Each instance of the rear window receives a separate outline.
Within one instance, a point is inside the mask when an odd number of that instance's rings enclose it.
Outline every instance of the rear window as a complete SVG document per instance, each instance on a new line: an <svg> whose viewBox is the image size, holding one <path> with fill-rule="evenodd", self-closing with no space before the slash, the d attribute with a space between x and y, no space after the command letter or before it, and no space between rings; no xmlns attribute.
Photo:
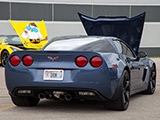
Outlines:
<svg viewBox="0 0 160 120"><path fill-rule="evenodd" d="M116 52L112 45L110 44L111 43L106 40L99 40L101 41L97 41L92 43L76 49L79 51L88 51L103 52Z"/></svg>
<svg viewBox="0 0 160 120"><path fill-rule="evenodd" d="M44 50L55 50L70 51L89 51L104 52L115 52L115 50L112 45L111 45L109 41L102 39L94 37L87 37L85 38L76 38L64 40L61 40L52 42L46 46L45 46Z"/></svg>
<svg viewBox="0 0 160 120"><path fill-rule="evenodd" d="M90 38L85 37L87 38L75 38L63 40L55 41L52 42L46 46L45 46L44 50L75 50L75 49L87 44L98 40L98 38L94 38L88 37Z"/></svg>

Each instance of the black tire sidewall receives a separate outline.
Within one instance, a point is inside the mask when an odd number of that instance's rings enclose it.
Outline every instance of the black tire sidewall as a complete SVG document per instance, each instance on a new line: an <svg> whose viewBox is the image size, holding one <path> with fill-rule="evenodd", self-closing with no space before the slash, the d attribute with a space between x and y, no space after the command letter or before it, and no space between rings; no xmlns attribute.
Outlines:
<svg viewBox="0 0 160 120"><path fill-rule="evenodd" d="M121 82L120 86L120 90L118 91L120 91L119 96L120 96L119 100L121 103L122 105L122 109L123 107L125 111L127 109L129 105L129 100L126 106L123 102L123 85L125 74L128 74L128 78L129 76L128 71L126 70L124 70L122 75L121 78L120 82ZM129 89L129 94L130 94L130 90ZM129 79L129 81L130 81L130 80ZM130 84L130 83L129 82L129 84ZM129 95L129 96L130 96L130 95Z"/></svg>
<svg viewBox="0 0 160 120"><path fill-rule="evenodd" d="M3 55L6 54L8 56L9 56L9 52L7 50L3 50L1 54L1 62L2 66L6 67L5 66L5 65L2 60L3 59ZM6 58L5 61L7 60ZM7 58L8 58L8 57L7 56Z"/></svg>
<svg viewBox="0 0 160 120"><path fill-rule="evenodd" d="M156 87L156 68L157 67L153 66L152 65L151 72L148 85L147 92L149 94L154 94ZM155 73L155 87L153 91L150 84L150 83L153 70Z"/></svg>
<svg viewBox="0 0 160 120"><path fill-rule="evenodd" d="M123 101L123 84L125 75L127 72L129 79L129 83L130 81L130 79L129 74L127 70L124 70L121 76L118 87L116 91L116 96L110 101L105 101L104 103L104 107L107 109L112 110L116 110L123 111L127 109L129 105L129 101L128 99L128 104L125 105ZM130 93L130 88L129 90L129 95ZM130 83L129 84L130 86Z"/></svg>

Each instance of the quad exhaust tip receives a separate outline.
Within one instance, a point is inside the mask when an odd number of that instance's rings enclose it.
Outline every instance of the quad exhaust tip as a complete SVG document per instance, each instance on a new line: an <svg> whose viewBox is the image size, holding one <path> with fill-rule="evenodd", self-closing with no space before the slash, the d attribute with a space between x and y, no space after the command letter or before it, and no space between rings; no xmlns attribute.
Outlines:
<svg viewBox="0 0 160 120"><path fill-rule="evenodd" d="M45 94L44 93L40 93L39 95L38 93L38 98L43 99L45 98Z"/></svg>
<svg viewBox="0 0 160 120"><path fill-rule="evenodd" d="M66 94L65 96L65 100L70 101L72 100L72 98L71 94Z"/></svg>
<svg viewBox="0 0 160 120"><path fill-rule="evenodd" d="M38 94L38 98L42 99L47 98L45 99L49 99L53 98L53 96L63 101L63 100L70 101L72 100L72 95L68 93L63 94L65 93L64 92L59 94L58 92L58 94L54 92L53 94L40 93Z"/></svg>

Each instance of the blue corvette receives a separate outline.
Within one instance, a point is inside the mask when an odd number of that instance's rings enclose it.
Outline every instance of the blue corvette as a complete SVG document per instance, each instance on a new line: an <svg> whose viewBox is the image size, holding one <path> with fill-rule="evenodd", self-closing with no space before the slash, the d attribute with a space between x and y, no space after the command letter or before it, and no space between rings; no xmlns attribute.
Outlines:
<svg viewBox="0 0 160 120"><path fill-rule="evenodd" d="M10 55L5 68L6 84L10 95L14 104L18 106L36 106L42 98L64 100L69 101L73 99L86 100L99 100L104 102L104 106L106 109L119 110L124 110L128 109L130 96L136 93L141 92L148 94L152 94L155 92L156 82L156 67L155 62L148 58L145 52L138 52L144 20L144 14L131 18L121 17L99 17L95 19L79 14L83 24L89 36L70 36L54 38L47 43L41 51L19 51L15 52ZM107 33L111 34L106 36ZM102 27L106 26L105 29Z"/></svg>

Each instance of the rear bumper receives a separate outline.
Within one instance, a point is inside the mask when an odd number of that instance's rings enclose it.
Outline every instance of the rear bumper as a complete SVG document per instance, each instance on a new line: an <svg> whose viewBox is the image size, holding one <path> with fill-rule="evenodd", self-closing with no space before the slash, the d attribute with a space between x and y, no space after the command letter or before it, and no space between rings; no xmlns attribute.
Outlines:
<svg viewBox="0 0 160 120"><path fill-rule="evenodd" d="M40 96L38 95L44 93L52 94L56 91L64 91L62 92L67 93L71 95L73 95L71 96L75 99L84 100L96 100L101 101L105 101L109 100L107 99L101 94L98 91L89 89L73 88L51 88L37 87L39 88L35 87L31 87L33 88L27 87L21 87L19 88L15 88L12 93L9 93L13 96L31 96L37 98ZM32 92L28 93L20 93L18 92L23 90L27 90L26 91L30 90ZM89 94L85 94L86 93L91 93ZM82 94L83 92L84 94Z"/></svg>
<svg viewBox="0 0 160 120"><path fill-rule="evenodd" d="M43 80L44 69L14 69L6 67L5 71L6 80L6 84L10 94L22 96L27 94L18 94L18 92L17 91L22 89L31 90L31 94L27 95L37 97L39 93L41 93L47 91L52 91L50 92L57 91L63 91L70 92L76 96L76 98L83 97L87 98L87 96L79 96L78 93L82 91L95 93L95 97L91 96L88 98L92 97L92 99L104 100L108 100L113 98L115 96L117 88L119 83L119 78L118 80L116 70L103 69L85 70L78 70L74 69L70 70L64 70L64 78L62 81L48 80L50 81Z"/></svg>

